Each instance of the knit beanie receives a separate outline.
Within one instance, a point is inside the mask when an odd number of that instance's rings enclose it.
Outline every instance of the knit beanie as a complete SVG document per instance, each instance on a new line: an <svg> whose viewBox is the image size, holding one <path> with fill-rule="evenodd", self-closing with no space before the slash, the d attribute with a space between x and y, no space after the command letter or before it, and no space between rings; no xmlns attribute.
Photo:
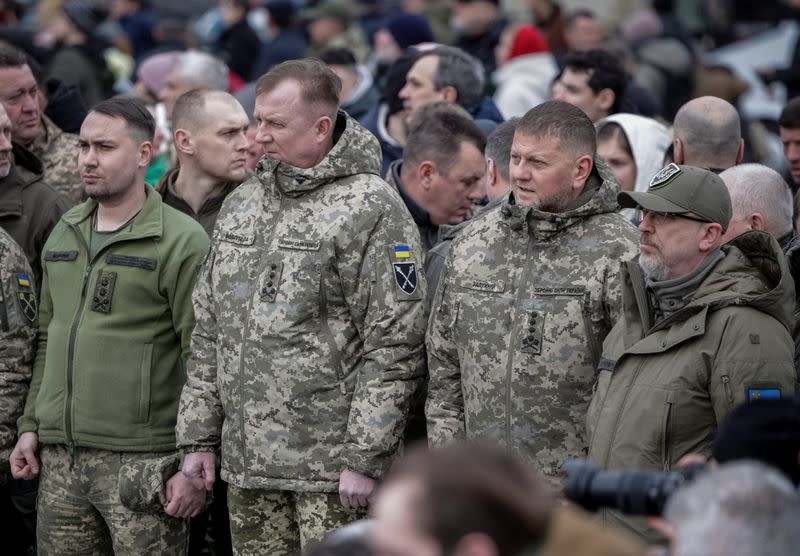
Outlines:
<svg viewBox="0 0 800 556"><path fill-rule="evenodd" d="M796 485L800 484L800 464L797 457L800 452L800 401L791 399L762 399L745 403L737 407L730 412L716 435L712 452L713 457L721 463L733 460L746 459L756 460L773 466L784 472Z"/></svg>
<svg viewBox="0 0 800 556"><path fill-rule="evenodd" d="M509 54L508 59L510 60L516 57L524 55L545 52L549 51L547 40L539 30L531 25L522 25L515 34Z"/></svg>
<svg viewBox="0 0 800 556"><path fill-rule="evenodd" d="M386 27L402 50L418 44L435 41L431 28L426 18L422 15L409 13L401 13L390 19Z"/></svg>

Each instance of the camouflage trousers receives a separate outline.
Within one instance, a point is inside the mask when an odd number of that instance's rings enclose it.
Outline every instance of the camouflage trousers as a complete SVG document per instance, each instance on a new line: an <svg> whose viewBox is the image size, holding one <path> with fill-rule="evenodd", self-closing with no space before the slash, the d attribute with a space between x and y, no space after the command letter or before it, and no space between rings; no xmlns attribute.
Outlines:
<svg viewBox="0 0 800 556"><path fill-rule="evenodd" d="M188 520L172 518L162 512L135 512L121 504L119 492L119 473L122 465L131 461L155 457L159 454L123 452L79 448L75 448L72 465L67 449L62 445L44 445L41 453L42 469L37 505L38 513L37 534L38 556L60 555L142 555L146 554L175 555L187 554Z"/></svg>
<svg viewBox="0 0 800 556"><path fill-rule="evenodd" d="M320 493L242 489L229 483L228 494L231 531L234 554L238 556L262 555L279 556L295 556L321 540L327 533L365 516L363 511L349 511L342 506L337 493Z"/></svg>

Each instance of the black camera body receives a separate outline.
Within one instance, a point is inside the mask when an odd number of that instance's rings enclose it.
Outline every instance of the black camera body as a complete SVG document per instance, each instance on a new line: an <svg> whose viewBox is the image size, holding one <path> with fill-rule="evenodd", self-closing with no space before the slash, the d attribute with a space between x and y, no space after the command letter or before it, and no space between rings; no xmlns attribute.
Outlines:
<svg viewBox="0 0 800 556"><path fill-rule="evenodd" d="M606 471L585 460L577 459L567 459L563 465L568 477L564 492L567 499L593 512L601 508L612 508L629 515L654 516L662 515L666 502L674 492L708 469L708 464L692 464L679 472L660 472L648 470L626 470Z"/></svg>

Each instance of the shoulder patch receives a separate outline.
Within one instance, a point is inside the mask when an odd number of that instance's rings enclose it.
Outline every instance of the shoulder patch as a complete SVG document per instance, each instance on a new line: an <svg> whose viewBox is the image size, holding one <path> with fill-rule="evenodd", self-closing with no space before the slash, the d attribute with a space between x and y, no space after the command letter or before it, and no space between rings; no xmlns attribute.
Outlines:
<svg viewBox="0 0 800 556"><path fill-rule="evenodd" d="M650 190L658 189L667 185L683 172L679 166L674 163L670 163L653 176L650 182L649 187Z"/></svg>
<svg viewBox="0 0 800 556"><path fill-rule="evenodd" d="M778 387L761 387L747 386L747 400L752 401L762 399L780 400L782 397L782 390Z"/></svg>
<svg viewBox="0 0 800 556"><path fill-rule="evenodd" d="M18 288L17 297L21 312L29 322L33 323L36 320L38 307L35 295L33 291L30 277L26 274L16 274L16 280Z"/></svg>
<svg viewBox="0 0 800 556"><path fill-rule="evenodd" d="M386 250L389 258L394 281L395 298L399 301L406 301L422 299L422 293L419 287L419 282L420 278L418 273L419 267L415 256L409 244L396 244L387 246Z"/></svg>

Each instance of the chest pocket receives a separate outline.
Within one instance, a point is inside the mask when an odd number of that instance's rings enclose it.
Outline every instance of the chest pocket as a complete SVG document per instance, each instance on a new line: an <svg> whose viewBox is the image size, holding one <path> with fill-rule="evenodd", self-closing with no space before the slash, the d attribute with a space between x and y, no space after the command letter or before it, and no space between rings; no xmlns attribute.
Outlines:
<svg viewBox="0 0 800 556"><path fill-rule="evenodd" d="M509 336L511 320L511 310L513 303L513 296L506 290L510 289L506 280L496 278L466 277L456 283L456 306L454 310L452 325L456 342L460 349L466 349L476 358L498 353L498 345L504 344Z"/></svg>
<svg viewBox="0 0 800 556"><path fill-rule="evenodd" d="M326 244L319 240L298 240L282 237L277 240L277 248L266 260L259 281L260 292L268 292L267 296L260 296L260 302L268 305L263 309L275 315L271 326L274 332L285 327L290 327L295 331L312 331L317 328L323 303L321 285L323 278L323 263Z"/></svg>
<svg viewBox="0 0 800 556"><path fill-rule="evenodd" d="M525 301L518 316L524 333L520 335L520 344L517 348L532 355L544 357L560 362L570 369L569 378L581 383L592 382L600 356L599 344L591 324L590 297L589 291L583 286L569 286L567 287L535 287L532 291L532 297Z"/></svg>

